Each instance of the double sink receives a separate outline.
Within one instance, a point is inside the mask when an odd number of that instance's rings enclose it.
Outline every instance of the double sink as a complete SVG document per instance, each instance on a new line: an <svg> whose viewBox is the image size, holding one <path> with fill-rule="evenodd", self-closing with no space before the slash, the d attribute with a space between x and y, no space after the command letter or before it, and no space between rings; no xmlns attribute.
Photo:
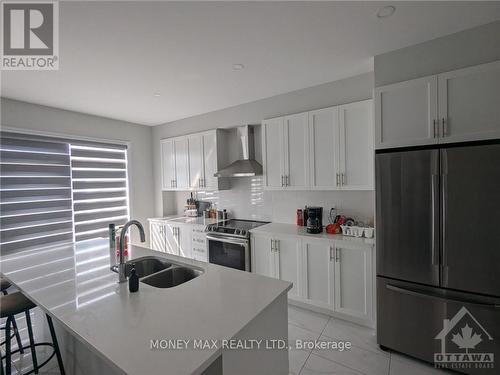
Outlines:
<svg viewBox="0 0 500 375"><path fill-rule="evenodd" d="M151 286L159 288L171 288L180 285L193 279L199 276L203 273L202 269L175 263L165 258L152 256L143 257L131 260L126 263L126 275L130 275L133 264L140 281ZM112 271L117 272L117 266L113 266Z"/></svg>

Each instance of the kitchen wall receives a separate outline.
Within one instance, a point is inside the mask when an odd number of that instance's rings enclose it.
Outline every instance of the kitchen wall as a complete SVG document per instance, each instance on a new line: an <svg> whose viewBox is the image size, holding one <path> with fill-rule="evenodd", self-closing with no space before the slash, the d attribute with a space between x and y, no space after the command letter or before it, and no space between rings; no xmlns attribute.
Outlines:
<svg viewBox="0 0 500 375"><path fill-rule="evenodd" d="M156 197L156 215L160 216L182 212L188 192L162 192L160 188L160 139L192 133L215 128L223 128L246 124L260 124L263 119L367 99L372 97L373 83L373 73L367 73L361 75L256 101L249 103L197 116L153 127L153 142ZM321 192L263 191L261 177L232 179L232 190L198 194L199 198L212 200L221 208L227 208L234 217L267 220L289 223L294 222L296 209L308 205L322 205L325 209L325 216L331 206L339 207L343 213L372 222L374 214L374 192Z"/></svg>
<svg viewBox="0 0 500 375"><path fill-rule="evenodd" d="M7 127L11 130L26 130L60 136L89 138L95 140L99 139L104 141L115 140L129 142L130 199L130 215L144 224L148 223L147 218L154 215L154 202L151 198L154 192L152 163L151 138L152 133L150 127L69 111L9 99L1 98L1 122L2 128ZM132 230L132 238L134 241L136 235L135 230ZM148 230L148 225L143 226Z"/></svg>
<svg viewBox="0 0 500 375"><path fill-rule="evenodd" d="M262 187L262 176L233 179L231 190L212 192L200 192L194 195L201 200L213 202L218 209L228 209L230 217L234 217L242 219L250 219L295 224L296 208L303 208L306 204L310 206L322 206L324 210L323 220L324 224L328 224L328 216L330 208L335 207L337 212L373 225L374 207L374 192L304 191L264 191ZM166 194L175 194L175 208L172 212L182 212L190 192L178 192Z"/></svg>
<svg viewBox="0 0 500 375"><path fill-rule="evenodd" d="M377 87L385 85L471 66L500 60L500 21L491 23L418 44L379 55L374 57L374 64L375 86Z"/></svg>

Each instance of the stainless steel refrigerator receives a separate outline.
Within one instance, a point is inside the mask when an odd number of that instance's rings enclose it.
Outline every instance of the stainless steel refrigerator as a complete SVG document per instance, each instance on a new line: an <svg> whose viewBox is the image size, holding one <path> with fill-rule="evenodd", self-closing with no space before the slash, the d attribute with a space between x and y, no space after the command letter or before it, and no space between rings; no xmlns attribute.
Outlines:
<svg viewBox="0 0 500 375"><path fill-rule="evenodd" d="M500 143L461 145L436 148L420 148L402 151L376 152L376 206L377 280L377 336L379 345L430 362L447 363L448 367L467 374L500 374ZM472 354L493 354L493 363L488 362L491 356L473 357L479 364L467 363ZM454 357L444 357L439 354L460 354Z"/></svg>

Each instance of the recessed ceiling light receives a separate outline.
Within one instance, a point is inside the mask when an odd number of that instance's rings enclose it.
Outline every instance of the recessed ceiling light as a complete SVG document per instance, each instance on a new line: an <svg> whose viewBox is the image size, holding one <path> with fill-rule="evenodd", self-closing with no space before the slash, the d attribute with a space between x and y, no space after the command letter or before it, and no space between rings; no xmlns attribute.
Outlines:
<svg viewBox="0 0 500 375"><path fill-rule="evenodd" d="M152 95L155 97L159 97L162 95L158 92L157 92Z"/></svg>
<svg viewBox="0 0 500 375"><path fill-rule="evenodd" d="M232 68L234 69L232 70L242 70L246 67L242 64L233 64Z"/></svg>
<svg viewBox="0 0 500 375"><path fill-rule="evenodd" d="M376 15L379 18L386 18L391 16L395 13L396 9L396 7L391 5L389 6L385 6L378 9Z"/></svg>

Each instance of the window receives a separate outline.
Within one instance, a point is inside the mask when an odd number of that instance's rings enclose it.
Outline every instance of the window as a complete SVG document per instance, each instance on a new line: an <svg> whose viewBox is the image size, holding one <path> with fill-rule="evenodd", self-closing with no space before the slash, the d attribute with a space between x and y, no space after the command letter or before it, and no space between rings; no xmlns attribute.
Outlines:
<svg viewBox="0 0 500 375"><path fill-rule="evenodd" d="M40 247L107 236L108 223L123 224L129 219L127 167L127 151L125 146L12 133L2 132L0 143L0 239L1 251L7 253L15 251L35 249Z"/></svg>
<svg viewBox="0 0 500 375"><path fill-rule="evenodd" d="M70 144L73 196L73 201L75 236L75 240L79 241L103 236L107 236L108 224L123 225L129 218L127 186L127 155L125 149L98 147L93 147Z"/></svg>

